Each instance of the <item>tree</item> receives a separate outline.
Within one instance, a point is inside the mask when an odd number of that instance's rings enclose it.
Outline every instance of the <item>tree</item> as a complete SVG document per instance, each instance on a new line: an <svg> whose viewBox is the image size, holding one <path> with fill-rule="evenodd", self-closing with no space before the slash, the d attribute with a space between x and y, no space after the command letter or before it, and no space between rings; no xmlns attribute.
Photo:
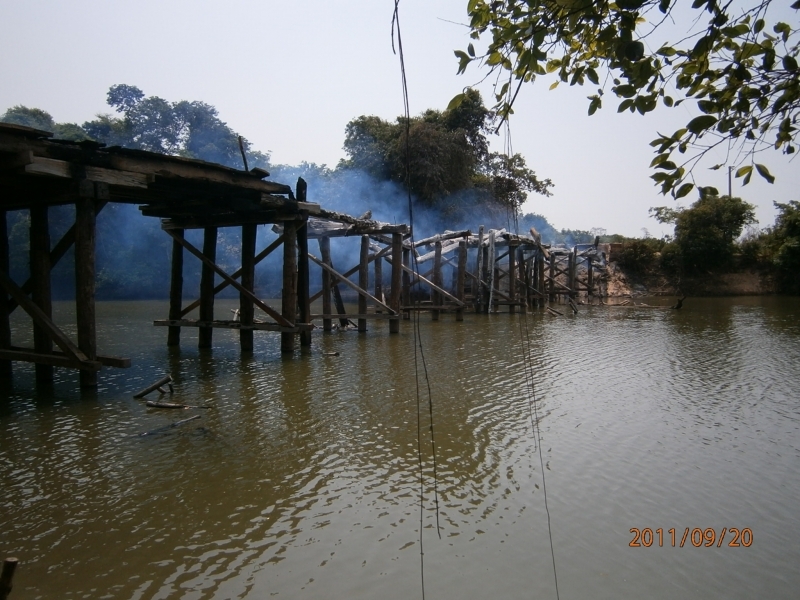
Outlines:
<svg viewBox="0 0 800 600"><path fill-rule="evenodd" d="M498 78L495 108L502 119L509 117L521 85L554 72L557 77L550 89L561 83L599 86L589 98L589 115L597 111L608 88L621 100L617 110L649 114L660 102L669 108L694 99L700 113L671 135L660 135L651 143L656 149L652 177L663 193L672 193L677 199L688 194L695 185L691 170L708 151L720 145L728 152L726 161L737 167L736 175L747 185L754 170L771 183L774 179L766 166L754 161L760 151L771 148L790 154L796 151L800 110L800 70L798 66L798 29L785 20L773 19L772 0L756 0L746 7L716 0L693 0L693 14L678 14L675 0L625 0L593 2L589 0L468 0L471 36L475 40L487 33L492 37L484 54L478 56L471 42L465 51L455 50L461 74L475 60ZM688 21L689 28L676 43L666 42L652 50L646 42L658 30L660 35L673 19ZM464 99L460 94L450 102L451 109ZM800 10L800 1L795 1L788 10ZM499 85L504 72L509 80Z"/></svg>
<svg viewBox="0 0 800 600"><path fill-rule="evenodd" d="M691 273L715 269L723 269L731 266L736 249L735 242L746 225L755 223L755 207L739 198L713 195L703 195L687 209L675 209L668 207L655 207L650 209L651 214L661 223L670 223L675 225L675 243L680 254L684 272Z"/></svg>
<svg viewBox="0 0 800 600"><path fill-rule="evenodd" d="M125 84L112 85L107 94L107 103L122 116L98 115L94 121L84 123L83 128L91 138L111 146L120 146L205 160L236 168L243 168L239 144L239 135L220 119L216 108L203 102L195 101L170 102L157 96L147 96L137 87ZM249 167L268 168L269 155L252 149L249 141L242 139Z"/></svg>
<svg viewBox="0 0 800 600"><path fill-rule="evenodd" d="M526 166L524 158L518 154L511 156L489 152L486 136L492 114L484 105L480 93L475 90L467 90L459 104L445 111L430 109L407 121L401 116L393 124L376 116L360 116L346 125L344 149L349 158L340 162L339 169L359 169L379 180L389 180L404 185L425 204L453 210L452 194L471 190L485 203L518 210L527 197L528 191L550 196L551 180L539 180L534 172Z"/></svg>
<svg viewBox="0 0 800 600"><path fill-rule="evenodd" d="M0 121L29 127L53 133L56 139L63 139L75 141L81 141L88 138L86 132L78 125L74 123L56 123L51 115L47 112L41 109L18 105L9 109L0 117Z"/></svg>
<svg viewBox="0 0 800 600"><path fill-rule="evenodd" d="M800 237L800 201L791 201L787 203L775 203L778 213L775 225L769 233L768 237L773 247L773 262L777 271L779 286L785 291L793 293L800 292Z"/></svg>

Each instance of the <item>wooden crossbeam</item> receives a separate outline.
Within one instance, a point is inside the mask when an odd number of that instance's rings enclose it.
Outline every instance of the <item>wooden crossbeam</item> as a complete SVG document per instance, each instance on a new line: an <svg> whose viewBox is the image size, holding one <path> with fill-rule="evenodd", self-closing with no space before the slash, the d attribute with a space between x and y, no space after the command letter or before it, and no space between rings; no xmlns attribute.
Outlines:
<svg viewBox="0 0 800 600"><path fill-rule="evenodd" d="M61 349L73 366L80 367L90 371L96 361L89 361L87 357L24 292L4 271L0 271L0 284L17 302L32 319L36 325L40 326Z"/></svg>
<svg viewBox="0 0 800 600"><path fill-rule="evenodd" d="M250 291L245 288L189 242L175 234L169 230L165 230L173 239L208 266L241 293L250 299L257 306L263 311L274 319L279 324L285 327L292 328L296 325L287 320L278 312L267 305L259 299Z"/></svg>
<svg viewBox="0 0 800 600"><path fill-rule="evenodd" d="M376 298L367 291L360 287L316 257L309 253L308 257L314 262L327 271L337 279L352 288L360 295L372 301L392 314L396 314L394 310Z"/></svg>
<svg viewBox="0 0 800 600"><path fill-rule="evenodd" d="M96 362L103 366L119 368L129 368L131 365L131 359L122 357L103 355L96 355ZM15 346L11 346L9 350L21 353L33 354L36 351L33 349ZM53 350L52 355L57 358L66 361L70 360L60 350ZM53 364L53 366L75 366L71 364L67 365ZM36 357L48 356L40 353L36 353Z"/></svg>
<svg viewBox="0 0 800 600"><path fill-rule="evenodd" d="M254 265L256 265L260 262L283 243L284 237L282 234L266 248L259 253L254 259ZM182 317L186 315L201 305L199 298L181 310L180 315ZM218 294L222 290L231 285L226 279L214 288L214 295ZM232 274L231 278L236 279L240 278L243 270L240 268Z"/></svg>
<svg viewBox="0 0 800 600"><path fill-rule="evenodd" d="M283 333L297 333L302 330L308 330L313 329L313 325L299 323L292 327L287 327L273 323L262 323L256 322L251 325L247 325L240 322L230 321L209 321L190 319L162 319L153 321L154 326L160 326L175 327L173 326L188 327L219 328L227 329L276 331Z"/></svg>

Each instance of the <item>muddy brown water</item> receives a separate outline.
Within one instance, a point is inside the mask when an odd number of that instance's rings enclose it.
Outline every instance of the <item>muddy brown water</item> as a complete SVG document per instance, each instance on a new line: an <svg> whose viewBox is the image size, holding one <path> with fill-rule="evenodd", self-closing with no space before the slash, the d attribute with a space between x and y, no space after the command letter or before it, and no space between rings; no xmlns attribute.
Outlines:
<svg viewBox="0 0 800 600"><path fill-rule="evenodd" d="M556 598L543 489L546 483L560 598L798 598L800 582L800 301L796 298L687 299L683 311L596 307L559 318L538 312L527 317L467 315L463 324L444 314L437 324L422 315L420 331L432 391L440 540L437 536L425 380L420 378L424 503L420 510L420 474L413 332L406 321L399 335L389 335L387 322L370 322L370 333L315 334L313 351L285 360L275 334L257 332L254 356L240 358L235 332L216 330L211 352L196 350L196 332L184 331L182 349L171 353L165 346L166 330L149 324L167 313L165 302L118 302L98 304L100 347L104 353L131 356L132 369L102 371L97 393L80 396L75 373L61 371L51 391L36 390L31 366L16 366L13 387L0 394L0 555L20 558L11 598L379 598L383 600L421 598L420 524L422 520L426 598ZM175 376L175 401L213 407L179 413L150 409L131 395L166 372ZM524 366L530 358L541 430L541 447L532 434L530 382ZM137 435L194 414L203 415L189 424L149 436ZM14 342L29 343L25 320L15 313ZM57 320L69 322L70 304L56 303ZM632 527L644 532L635 548ZM521 350L527 337L533 355ZM711 547L701 535L716 535Z"/></svg>

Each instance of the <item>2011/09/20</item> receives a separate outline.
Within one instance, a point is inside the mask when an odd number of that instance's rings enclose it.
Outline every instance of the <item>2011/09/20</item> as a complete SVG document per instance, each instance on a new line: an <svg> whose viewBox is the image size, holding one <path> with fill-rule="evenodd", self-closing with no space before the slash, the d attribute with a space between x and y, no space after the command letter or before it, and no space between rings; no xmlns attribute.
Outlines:
<svg viewBox="0 0 800 600"><path fill-rule="evenodd" d="M719 548L723 545L726 534L731 533L732 539L727 543L727 547L750 547L753 542L753 531L749 528L740 529L736 528L727 529L724 526L718 537L714 528L708 528L704 529L698 528L691 529L686 527L680 540L679 547L683 548L687 540L695 547L710 547L715 545ZM651 547L656 541L659 548L664 546L664 528L659 528L654 531L650 528L639 529L631 527L630 532L634 537L629 543L629 547ZM672 547L676 547L676 528L671 528L667 530L668 537L668 546L670 541Z"/></svg>

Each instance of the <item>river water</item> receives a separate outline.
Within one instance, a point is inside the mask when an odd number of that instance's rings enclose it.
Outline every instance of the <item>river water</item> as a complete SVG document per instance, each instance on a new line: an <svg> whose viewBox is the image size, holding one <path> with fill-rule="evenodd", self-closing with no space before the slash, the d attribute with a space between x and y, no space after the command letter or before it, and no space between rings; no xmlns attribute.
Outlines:
<svg viewBox="0 0 800 600"><path fill-rule="evenodd" d="M102 370L97 393L80 396L76 373L59 370L52 391L36 390L31 366L16 365L13 387L0 393L0 554L20 558L11 598L379 598L383 600L417 598L429 598L556 598L553 559L561 598L798 598L800 585L800 303L797 298L688 299L678 311L639 308L584 307L578 315L466 315L463 324L446 314L435 324L423 313L419 329L432 398L429 405L422 360L415 361L413 327L404 321L399 335L389 335L387 322L370 321L370 332L315 333L313 350L282 359L277 334L257 332L253 357L241 358L235 332L215 330L213 351L197 351L196 332L184 330L180 351L165 347L166 330L150 324L168 313L165 302L116 302L97 305L100 352L132 357L130 370ZM173 401L210 407L179 412L149 409L131 394L169 372L176 379ZM152 435L138 435L195 414L202 418ZM15 343L27 343L25 322L15 312ZM58 302L55 319L68 323L72 307ZM432 415L435 446L435 481L429 428ZM532 431L537 415L541 441ZM420 503L420 456L424 478Z"/></svg>

